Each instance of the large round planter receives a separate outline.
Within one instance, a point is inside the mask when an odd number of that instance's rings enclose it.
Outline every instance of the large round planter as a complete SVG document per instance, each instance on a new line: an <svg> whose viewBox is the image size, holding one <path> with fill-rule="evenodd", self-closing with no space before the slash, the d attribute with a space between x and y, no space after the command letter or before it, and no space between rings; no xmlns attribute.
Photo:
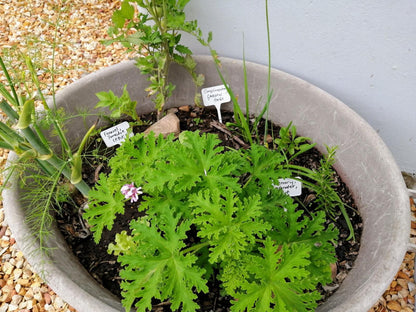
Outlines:
<svg viewBox="0 0 416 312"><path fill-rule="evenodd" d="M274 91L268 119L285 126L292 120L300 135L311 137L321 151L325 152L325 145L338 146L336 169L352 192L363 219L363 231L360 251L353 268L337 292L319 307L318 311L367 311L379 298L395 276L405 254L410 230L409 200L401 174L390 152L375 131L358 115L337 99L305 81L278 70L272 70L272 87ZM93 280L74 257L57 229L48 244L54 249L50 257L37 254L38 244L29 238L30 234L24 222L25 208L19 201L19 194L23 191L18 188L14 177L14 184L3 193L6 220L12 231L20 248L36 271L45 273L44 278L55 292L80 312L98 312L123 311L120 302ZM56 102L70 113L80 108L93 108L97 102L95 92L112 90L119 95L126 83L132 98L138 102L139 113L146 113L154 109L144 90L148 83L131 61L127 61L86 76L58 93ZM171 71L171 79L177 86L169 105L181 105L193 103L194 89L189 76L183 69L174 67ZM257 105L259 97L266 97L267 67L249 62L247 66L251 104ZM242 62L238 60L222 59L223 69L230 85L244 104L244 90ZM198 70L206 76L206 86L214 86L221 83L210 56L197 56ZM78 142L89 126L82 120L72 121L69 129L72 142ZM252 106L252 113L261 108ZM229 104L223 107L231 109ZM96 121L95 117L88 122Z"/></svg>

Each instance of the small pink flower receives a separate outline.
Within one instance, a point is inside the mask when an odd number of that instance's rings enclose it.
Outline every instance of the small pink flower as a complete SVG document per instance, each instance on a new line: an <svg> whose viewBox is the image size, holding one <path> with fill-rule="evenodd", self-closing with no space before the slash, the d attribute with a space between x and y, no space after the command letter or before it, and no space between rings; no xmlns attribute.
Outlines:
<svg viewBox="0 0 416 312"><path fill-rule="evenodd" d="M139 195L143 194L144 193L140 190L143 188L139 187L137 189L134 185L134 182L130 183L132 184L126 184L121 188L121 192L125 197L125 199L130 199L132 203L137 201Z"/></svg>

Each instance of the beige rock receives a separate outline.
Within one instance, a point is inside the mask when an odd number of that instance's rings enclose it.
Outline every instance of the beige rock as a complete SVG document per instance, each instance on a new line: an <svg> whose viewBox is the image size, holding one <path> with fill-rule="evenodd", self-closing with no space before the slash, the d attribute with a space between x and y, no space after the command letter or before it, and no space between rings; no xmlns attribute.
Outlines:
<svg viewBox="0 0 416 312"><path fill-rule="evenodd" d="M393 300L394 301L391 301L387 302L387 308L391 310L400 312L401 310L401 306L398 302Z"/></svg>
<svg viewBox="0 0 416 312"><path fill-rule="evenodd" d="M185 106L181 106L180 105L179 110L187 112L189 112L190 108L190 106L188 105L183 105Z"/></svg>
<svg viewBox="0 0 416 312"><path fill-rule="evenodd" d="M16 260L14 257L10 259L9 262L13 267L15 267L16 261Z"/></svg>
<svg viewBox="0 0 416 312"><path fill-rule="evenodd" d="M17 293L19 293L21 291L22 287L20 284L16 284L14 288Z"/></svg>
<svg viewBox="0 0 416 312"><path fill-rule="evenodd" d="M9 240L5 239L8 237L3 236L3 237L0 241L0 247L3 248L8 247L10 244Z"/></svg>
<svg viewBox="0 0 416 312"><path fill-rule="evenodd" d="M409 280L410 278L405 272L401 271L400 270L397 274L397 277L402 279Z"/></svg>
<svg viewBox="0 0 416 312"><path fill-rule="evenodd" d="M23 299L24 298L20 295L17 294L13 296L11 302L11 304L18 306L22 301Z"/></svg>
<svg viewBox="0 0 416 312"><path fill-rule="evenodd" d="M1 256L7 252L8 251L8 247L4 247L0 252L0 256Z"/></svg>
<svg viewBox="0 0 416 312"><path fill-rule="evenodd" d="M13 275L14 280L18 280L21 276L23 272L23 270L18 268L16 268L15 270L14 268Z"/></svg>
<svg viewBox="0 0 416 312"><path fill-rule="evenodd" d="M50 304L52 300L51 301L51 297L49 293L45 293L43 294L44 298L46 304Z"/></svg>
<svg viewBox="0 0 416 312"><path fill-rule="evenodd" d="M31 309L33 308L33 300L24 301L26 302L26 308L30 310Z"/></svg>
<svg viewBox="0 0 416 312"><path fill-rule="evenodd" d="M4 255L3 253L2 260L4 262L10 261L8 260L13 256L10 254L10 250L7 246L6 248L5 246L6 252Z"/></svg>
<svg viewBox="0 0 416 312"><path fill-rule="evenodd" d="M56 310L58 310L64 307L65 303L64 302L60 297L57 297L54 299L53 306Z"/></svg>
<svg viewBox="0 0 416 312"><path fill-rule="evenodd" d="M34 294L34 299L39 302L44 302L42 294L39 292L38 292Z"/></svg>
<svg viewBox="0 0 416 312"><path fill-rule="evenodd" d="M0 299L1 302L10 303L14 294L10 289L8 284L3 289L3 293L1 298Z"/></svg>
<svg viewBox="0 0 416 312"><path fill-rule="evenodd" d="M23 259L24 261L24 256L22 251L18 250L17 249L16 256L15 254L16 258Z"/></svg>
<svg viewBox="0 0 416 312"><path fill-rule="evenodd" d="M7 226L2 226L0 229L0 238L1 238L5 235L7 228ZM4 219L4 213L2 210L0 217L0 219ZM1 220L1 224L3 221L4 220Z"/></svg>
<svg viewBox="0 0 416 312"><path fill-rule="evenodd" d="M18 269L22 269L24 264L24 259L18 259L16 262L16 268Z"/></svg>
<svg viewBox="0 0 416 312"><path fill-rule="evenodd" d="M8 262L5 262L2 267L2 271L7 275L9 275L13 272L14 266Z"/></svg>
<svg viewBox="0 0 416 312"><path fill-rule="evenodd" d="M23 278L30 278L33 274L33 272L29 269L25 268L27 269L24 269L23 274Z"/></svg>
<svg viewBox="0 0 416 312"><path fill-rule="evenodd" d="M167 114L171 114L172 112L174 114L178 112L178 108L171 108L167 110Z"/></svg>
<svg viewBox="0 0 416 312"><path fill-rule="evenodd" d="M403 298L407 298L409 295L409 291L407 289L404 289L400 290L398 294L399 294L399 297Z"/></svg>
<svg viewBox="0 0 416 312"><path fill-rule="evenodd" d="M30 300L28 304L28 308L33 309L33 311L34 311L37 305L37 301L35 299L31 299L33 300Z"/></svg>
<svg viewBox="0 0 416 312"><path fill-rule="evenodd" d="M18 309L18 305L10 303L8 310L8 311L12 312L13 311L17 311Z"/></svg>
<svg viewBox="0 0 416 312"><path fill-rule="evenodd" d="M174 114L168 114L157 122L144 131L145 134L149 134L150 132L154 132L155 135L158 136L161 134L165 137L169 134L173 133L176 135L178 135L180 131L180 122L178 117Z"/></svg>
<svg viewBox="0 0 416 312"><path fill-rule="evenodd" d="M19 311L20 312L29 311L31 311L27 309L27 303L26 301L22 301L19 305L18 307Z"/></svg>
<svg viewBox="0 0 416 312"><path fill-rule="evenodd" d="M31 288L29 288L24 296L25 300L32 300L34 296L33 291L33 289Z"/></svg>
<svg viewBox="0 0 416 312"><path fill-rule="evenodd" d="M331 263L330 266L331 270L331 274L332 280L336 280L335 279L337 275L337 264L335 263Z"/></svg>
<svg viewBox="0 0 416 312"><path fill-rule="evenodd" d="M17 280L17 283L25 287L29 286L31 282L29 279L28 279L21 278Z"/></svg>
<svg viewBox="0 0 416 312"><path fill-rule="evenodd" d="M27 289L22 287L20 287L20 290L18 292L19 295L24 296L26 295ZM16 286L17 288L17 285Z"/></svg>
<svg viewBox="0 0 416 312"><path fill-rule="evenodd" d="M408 285L408 281L407 280L402 278L398 278L397 281L398 284L403 287L405 288L409 287L406 285Z"/></svg>
<svg viewBox="0 0 416 312"><path fill-rule="evenodd" d="M5 302L3 302L0 307L0 312L7 312L9 307L9 304Z"/></svg>

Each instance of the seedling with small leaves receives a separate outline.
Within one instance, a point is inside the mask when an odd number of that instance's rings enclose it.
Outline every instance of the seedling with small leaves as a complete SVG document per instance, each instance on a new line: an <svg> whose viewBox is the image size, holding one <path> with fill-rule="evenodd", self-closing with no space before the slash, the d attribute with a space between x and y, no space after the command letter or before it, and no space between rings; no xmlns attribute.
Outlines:
<svg viewBox="0 0 416 312"><path fill-rule="evenodd" d="M143 74L148 74L150 83L146 90L149 96L152 96L159 116L175 87L168 79L171 63L176 63L184 67L191 75L196 87L202 86L204 79L203 75L198 75L195 70L196 64L192 57L192 51L180 43L181 37L181 32L193 33L201 33L195 21L186 21L184 9L189 0L124 0L120 9L115 11L112 18L113 25L108 32L112 39L104 41L105 45L120 41L129 51L136 51L139 56L136 64ZM196 91L195 103L200 104L200 95ZM139 5L138 11L133 4Z"/></svg>

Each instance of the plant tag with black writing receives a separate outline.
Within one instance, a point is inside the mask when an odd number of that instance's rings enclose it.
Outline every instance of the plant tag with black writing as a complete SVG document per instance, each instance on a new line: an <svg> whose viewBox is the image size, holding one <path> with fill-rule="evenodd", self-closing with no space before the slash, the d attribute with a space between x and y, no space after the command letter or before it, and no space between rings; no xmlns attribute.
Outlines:
<svg viewBox="0 0 416 312"><path fill-rule="evenodd" d="M217 110L218 114L219 122L222 123L222 118L220 108L221 108L221 104L225 103L230 102L231 99L229 94L225 86L223 85L217 85L219 86L215 86L207 88L202 89L201 91L203 102L205 106L215 106Z"/></svg>
<svg viewBox="0 0 416 312"><path fill-rule="evenodd" d="M291 197L301 196L302 192L302 182L293 179L287 178L284 179L278 179L279 183L279 185L274 185L273 183L273 186L277 188L281 188L285 193Z"/></svg>
<svg viewBox="0 0 416 312"><path fill-rule="evenodd" d="M105 130L100 133L101 136L105 143L107 147L111 147L117 145L121 145L121 144L125 139L127 135L129 127L130 127L129 124L126 120L125 122L119 124ZM134 133L129 134L132 136L133 134Z"/></svg>

